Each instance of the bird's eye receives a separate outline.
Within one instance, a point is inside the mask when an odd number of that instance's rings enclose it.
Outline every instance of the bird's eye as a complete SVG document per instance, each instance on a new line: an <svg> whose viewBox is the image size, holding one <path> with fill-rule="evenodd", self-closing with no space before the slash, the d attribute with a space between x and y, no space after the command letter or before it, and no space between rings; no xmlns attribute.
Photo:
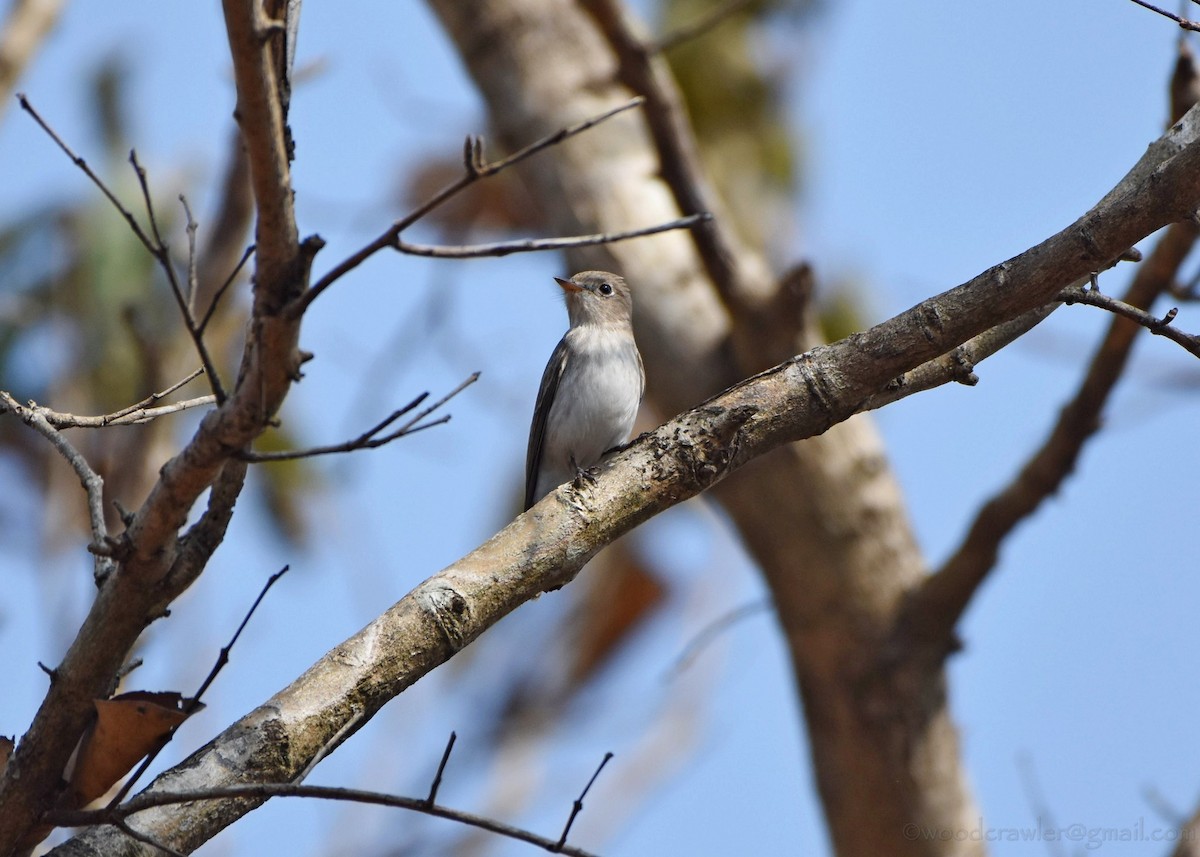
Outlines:
<svg viewBox="0 0 1200 857"><path fill-rule="evenodd" d="M610 296L613 292L613 288L610 283L604 282L599 285L597 290L600 294L604 296Z"/></svg>

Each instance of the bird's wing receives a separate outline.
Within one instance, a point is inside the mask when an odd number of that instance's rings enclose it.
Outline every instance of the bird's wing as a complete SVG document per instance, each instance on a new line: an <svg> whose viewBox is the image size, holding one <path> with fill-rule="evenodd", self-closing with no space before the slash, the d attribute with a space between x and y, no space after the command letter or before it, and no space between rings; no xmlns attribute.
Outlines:
<svg viewBox="0 0 1200 857"><path fill-rule="evenodd" d="M568 349L565 336L557 345L545 369L536 402L530 432L527 454L524 510L528 510L538 498L534 496L542 457L548 417L556 396L557 388L566 368L568 359Z"/></svg>

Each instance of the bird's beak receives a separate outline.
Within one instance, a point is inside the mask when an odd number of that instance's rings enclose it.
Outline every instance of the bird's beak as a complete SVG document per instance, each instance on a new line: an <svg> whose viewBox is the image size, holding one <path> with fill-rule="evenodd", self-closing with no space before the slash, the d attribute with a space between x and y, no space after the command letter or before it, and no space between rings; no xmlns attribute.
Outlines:
<svg viewBox="0 0 1200 857"><path fill-rule="evenodd" d="M555 280L564 291L568 293L581 291L583 288L570 279L565 279L554 277Z"/></svg>

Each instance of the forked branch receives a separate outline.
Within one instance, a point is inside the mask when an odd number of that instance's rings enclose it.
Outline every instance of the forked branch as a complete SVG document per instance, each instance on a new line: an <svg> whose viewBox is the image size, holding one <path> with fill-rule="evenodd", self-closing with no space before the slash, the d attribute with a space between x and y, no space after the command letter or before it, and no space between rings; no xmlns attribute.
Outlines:
<svg viewBox="0 0 1200 857"><path fill-rule="evenodd" d="M288 308L293 317L300 317L317 297L336 281L378 252L388 248L399 248L399 236L403 231L477 181L496 174L526 159L551 146L556 145L642 103L643 99L635 98L617 107L550 134L500 160L488 162L483 155L483 139L477 136L467 137L464 146L464 174L403 217L397 220L379 236L338 264L318 280Z"/></svg>

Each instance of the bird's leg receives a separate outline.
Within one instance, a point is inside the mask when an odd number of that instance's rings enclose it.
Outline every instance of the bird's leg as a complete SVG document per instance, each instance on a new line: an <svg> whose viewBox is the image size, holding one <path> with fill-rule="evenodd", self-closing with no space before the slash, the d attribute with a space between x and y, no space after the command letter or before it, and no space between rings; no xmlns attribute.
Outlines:
<svg viewBox="0 0 1200 857"><path fill-rule="evenodd" d="M575 472L575 476L572 482L573 487L577 490L581 490L585 484L589 487L595 484L596 475L598 472L598 467L584 468L579 466L573 455L570 458L570 465Z"/></svg>

